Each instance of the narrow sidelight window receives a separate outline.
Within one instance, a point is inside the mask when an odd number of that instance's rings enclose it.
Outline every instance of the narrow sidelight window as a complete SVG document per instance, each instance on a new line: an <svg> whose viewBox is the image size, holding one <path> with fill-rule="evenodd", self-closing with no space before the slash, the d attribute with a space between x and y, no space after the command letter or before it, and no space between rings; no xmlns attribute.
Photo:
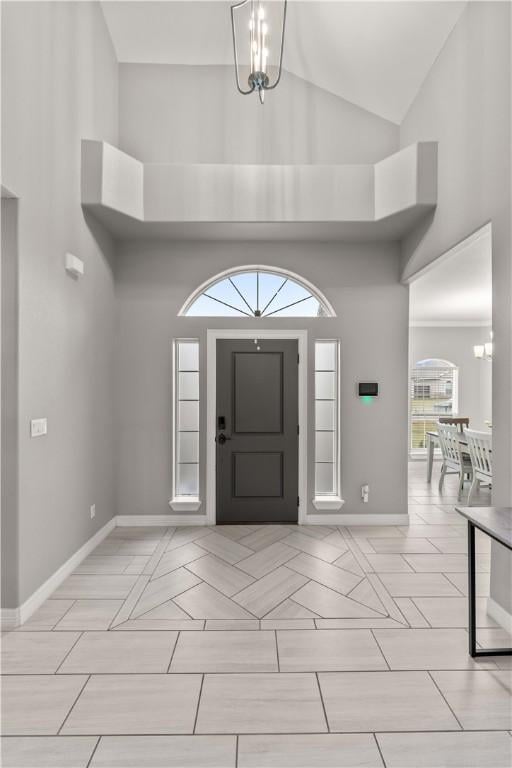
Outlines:
<svg viewBox="0 0 512 768"><path fill-rule="evenodd" d="M199 497L199 341L195 339L177 339L174 344L174 453L174 497Z"/></svg>
<svg viewBox="0 0 512 768"><path fill-rule="evenodd" d="M315 497L334 496L339 495L339 431L338 424L339 402L339 342L335 340L316 340L315 345Z"/></svg>

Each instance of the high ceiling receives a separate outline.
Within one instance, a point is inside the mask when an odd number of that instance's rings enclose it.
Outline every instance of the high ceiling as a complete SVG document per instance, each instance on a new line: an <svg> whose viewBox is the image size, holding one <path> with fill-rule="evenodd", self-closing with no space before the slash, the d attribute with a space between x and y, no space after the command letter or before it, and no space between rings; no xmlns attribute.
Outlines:
<svg viewBox="0 0 512 768"><path fill-rule="evenodd" d="M431 67L464 9L467 2L436 1L416 2L326 2L322 0L289 0L284 63L285 69L361 107L396 123L401 122ZM119 62L201 65L229 65L233 64L229 2L196 0L138 1L115 0L101 3Z"/></svg>
<svg viewBox="0 0 512 768"><path fill-rule="evenodd" d="M410 285L410 318L412 323L444 322L470 324L492 324L492 257L490 228L485 228L475 236L469 237L467 243L457 247L433 264L432 268Z"/></svg>

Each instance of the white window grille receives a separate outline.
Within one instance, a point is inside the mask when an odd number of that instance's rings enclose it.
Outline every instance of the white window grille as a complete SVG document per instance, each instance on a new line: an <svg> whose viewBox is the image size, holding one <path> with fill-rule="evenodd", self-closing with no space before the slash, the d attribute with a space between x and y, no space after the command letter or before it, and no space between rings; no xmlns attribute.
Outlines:
<svg viewBox="0 0 512 768"><path fill-rule="evenodd" d="M315 345L315 497L339 496L340 492L339 451L339 342L335 340L316 340Z"/></svg>
<svg viewBox="0 0 512 768"><path fill-rule="evenodd" d="M183 497L190 497L197 498L199 494L199 409L200 405L199 388L199 341L195 339L177 339L174 344L174 451L173 496L178 498Z"/></svg>
<svg viewBox="0 0 512 768"><path fill-rule="evenodd" d="M218 275L200 286L185 303L179 314L189 316L238 317L262 318L267 317L334 317L335 313L331 305L318 289L306 280L291 272L277 268L256 266L229 270Z"/></svg>
<svg viewBox="0 0 512 768"><path fill-rule="evenodd" d="M456 416L458 412L458 369L455 365L448 361L437 359L426 359L416 363L411 372L410 385L410 405L411 409L410 430L410 449L412 453L426 452L427 442L427 432L436 430L437 422L440 416Z"/></svg>

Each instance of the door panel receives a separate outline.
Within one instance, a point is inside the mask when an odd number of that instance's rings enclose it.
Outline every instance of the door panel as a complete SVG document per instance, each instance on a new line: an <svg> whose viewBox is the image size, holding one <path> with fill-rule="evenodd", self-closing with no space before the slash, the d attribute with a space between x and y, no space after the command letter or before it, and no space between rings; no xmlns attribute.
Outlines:
<svg viewBox="0 0 512 768"><path fill-rule="evenodd" d="M217 523L297 521L298 466L298 342L294 340L260 340L257 345L251 340L217 340Z"/></svg>
<svg viewBox="0 0 512 768"><path fill-rule="evenodd" d="M234 416L233 433L282 433L283 429L283 352L260 352L256 354L251 352L235 352L233 357L234 395ZM258 393L265 394L269 396L259 396Z"/></svg>
<svg viewBox="0 0 512 768"><path fill-rule="evenodd" d="M243 452L233 452L233 465L232 469L234 486L233 493L234 498L248 498L252 497L271 498L281 498L283 494L283 472L284 460L283 453Z"/></svg>

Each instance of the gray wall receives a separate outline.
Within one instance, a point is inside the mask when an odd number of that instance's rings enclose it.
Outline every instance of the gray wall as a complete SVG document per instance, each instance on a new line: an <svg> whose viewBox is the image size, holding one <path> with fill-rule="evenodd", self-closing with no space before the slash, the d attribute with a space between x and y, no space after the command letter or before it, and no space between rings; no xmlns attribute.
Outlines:
<svg viewBox="0 0 512 768"><path fill-rule="evenodd" d="M269 93L262 108L257 98L241 97L236 90L232 67L121 64L119 86L120 148L146 163L373 163L398 150L399 136L398 126L356 106L288 73L284 73L278 91Z"/></svg>
<svg viewBox="0 0 512 768"><path fill-rule="evenodd" d="M402 147L421 140L439 141L438 205L432 218L403 244L404 277L409 277L487 222L492 220L493 320L495 351L493 363L493 403L494 503L507 506L512 505L512 318L511 295L512 291L510 214L511 206L510 184L511 172L511 69L510 64L511 8L509 3L491 2L470 2L433 66L401 126L400 139ZM503 551L498 555L495 548L491 590L496 600L512 611L510 557Z"/></svg>
<svg viewBox="0 0 512 768"><path fill-rule="evenodd" d="M134 242L124 244L117 253L115 274L117 306L116 367L116 481L118 514L166 514L171 493L172 378L171 349L173 337L198 337L201 342L201 498L205 498L205 443L206 328L264 327L309 329L311 356L313 338L341 338L341 450L343 513L405 513L407 464L407 377L408 289L399 283L399 254L397 245L306 243L176 243ZM270 320L186 318L176 316L184 301L197 286L223 269L260 262L296 271L324 291L339 316L333 319L302 319ZM379 380L382 394L370 407L358 401L355 388L357 380ZM313 436L313 379L310 371L308 436ZM308 450L309 512L313 489L313 452ZM360 499L360 485L370 484L370 502L364 505Z"/></svg>
<svg viewBox="0 0 512 768"><path fill-rule="evenodd" d="M19 402L18 406L19 584L8 585L7 608L19 605L113 515L112 452L112 378L113 278L110 264L111 244L108 238L86 224L80 205L80 140L84 137L117 142L117 64L99 3L32 3L2 2L2 182L19 196ZM85 261L85 277L76 282L64 272L64 253L69 250ZM48 436L30 440L29 419L47 416ZM88 506L96 502L96 518L91 521Z"/></svg>
<svg viewBox="0 0 512 768"><path fill-rule="evenodd" d="M469 327L429 327L410 327L410 364L412 368L417 361L429 358L440 358L453 363L459 368L458 403L458 412L460 416L469 416L471 429L488 431L485 421L492 421L492 400L491 396L492 364L485 360L479 360L474 357L473 348L474 344L483 344L489 340L489 329L481 326Z"/></svg>

